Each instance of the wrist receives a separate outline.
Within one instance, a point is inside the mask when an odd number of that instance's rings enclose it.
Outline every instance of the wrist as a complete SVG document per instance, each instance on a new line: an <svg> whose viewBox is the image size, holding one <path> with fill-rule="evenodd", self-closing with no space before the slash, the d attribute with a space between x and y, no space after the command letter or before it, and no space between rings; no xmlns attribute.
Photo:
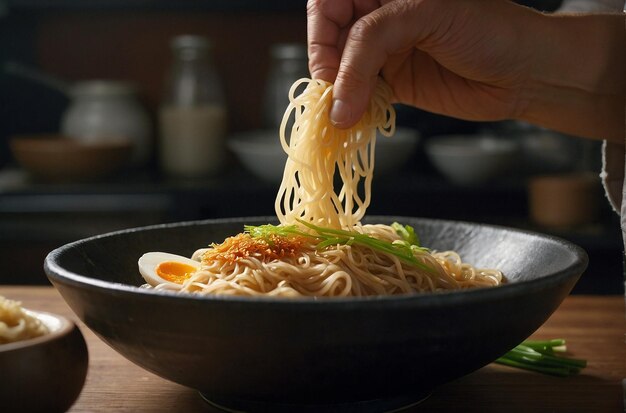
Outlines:
<svg viewBox="0 0 626 413"><path fill-rule="evenodd" d="M520 92L517 118L567 133L590 138L624 141L624 119L625 99L624 95L626 72L625 66L626 44L625 18L623 14L584 15L536 15L537 23L529 27L537 28L531 47L535 47L530 71L526 84Z"/></svg>

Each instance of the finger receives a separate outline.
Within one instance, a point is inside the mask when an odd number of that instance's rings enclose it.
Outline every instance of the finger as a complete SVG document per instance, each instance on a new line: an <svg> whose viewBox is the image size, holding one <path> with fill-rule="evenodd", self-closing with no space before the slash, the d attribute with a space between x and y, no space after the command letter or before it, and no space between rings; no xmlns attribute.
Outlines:
<svg viewBox="0 0 626 413"><path fill-rule="evenodd" d="M389 55L411 48L422 41L438 24L435 13L430 12L432 1L400 1L388 3L356 21L350 30L338 70L334 88L334 100L330 115L331 120L337 127L346 128L352 126L361 118L367 107L374 89L380 71Z"/></svg>
<svg viewBox="0 0 626 413"><path fill-rule="evenodd" d="M324 80L330 82L334 82L338 71L341 57L341 51L344 41L341 37L341 30L351 23L354 13L352 0L309 0L307 4L307 32L309 67L312 78Z"/></svg>
<svg viewBox="0 0 626 413"><path fill-rule="evenodd" d="M309 0L307 4L307 32L309 60L309 68L312 78L318 78L331 82L335 81L347 35L349 28L356 19L371 12L380 6L379 0Z"/></svg>

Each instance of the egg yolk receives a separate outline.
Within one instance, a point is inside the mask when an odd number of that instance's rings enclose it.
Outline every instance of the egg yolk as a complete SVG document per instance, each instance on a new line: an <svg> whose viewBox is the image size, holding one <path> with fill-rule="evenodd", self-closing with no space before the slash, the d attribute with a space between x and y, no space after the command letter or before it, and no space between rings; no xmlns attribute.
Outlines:
<svg viewBox="0 0 626 413"><path fill-rule="evenodd" d="M186 280L196 271L196 268L190 265L178 262L168 261L160 263L156 268L157 275L163 279L174 283L181 284Z"/></svg>

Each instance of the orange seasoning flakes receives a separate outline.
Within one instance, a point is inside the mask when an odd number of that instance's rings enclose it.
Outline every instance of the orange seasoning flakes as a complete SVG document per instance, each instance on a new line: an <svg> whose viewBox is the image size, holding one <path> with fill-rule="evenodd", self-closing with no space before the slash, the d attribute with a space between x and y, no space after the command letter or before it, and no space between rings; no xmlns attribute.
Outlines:
<svg viewBox="0 0 626 413"><path fill-rule="evenodd" d="M238 260L248 257L253 257L266 262L289 257L295 257L301 249L305 248L307 242L304 237L296 236L285 237L272 234L268 240L261 238L254 238L246 233L242 233L235 236L227 238L223 243L214 245L203 254L203 263L207 263L215 261L226 262L232 263Z"/></svg>

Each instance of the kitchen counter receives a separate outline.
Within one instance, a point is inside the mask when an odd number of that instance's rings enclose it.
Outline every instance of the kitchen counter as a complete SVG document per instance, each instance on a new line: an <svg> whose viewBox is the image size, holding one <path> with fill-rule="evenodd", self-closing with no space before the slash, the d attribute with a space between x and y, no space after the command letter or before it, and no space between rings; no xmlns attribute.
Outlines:
<svg viewBox="0 0 626 413"><path fill-rule="evenodd" d="M529 412L618 412L624 409L624 380L626 376L626 345L623 338L626 328L624 296L570 296L541 328L533 335L533 339L563 338L567 340L569 354L573 357L586 359L589 365L577 376L566 378L553 377L493 364L441 387L419 405L406 410L406 412ZM62 314L77 321L86 339L90 355L90 364L86 383L82 393L70 412L218 412L202 400L195 391L157 377L130 362L110 348L79 321L53 287L0 286L0 294L12 299L21 300L26 308Z"/></svg>

